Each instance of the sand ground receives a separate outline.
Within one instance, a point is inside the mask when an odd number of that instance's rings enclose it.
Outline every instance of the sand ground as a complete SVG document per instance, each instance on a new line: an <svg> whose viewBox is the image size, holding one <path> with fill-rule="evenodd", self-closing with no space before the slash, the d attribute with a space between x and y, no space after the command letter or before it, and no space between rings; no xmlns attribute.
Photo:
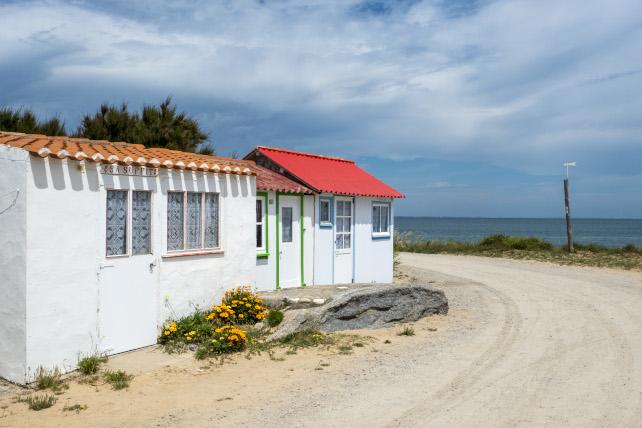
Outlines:
<svg viewBox="0 0 642 428"><path fill-rule="evenodd" d="M29 411L24 403L12 403L16 388L0 387L0 426L112 426L189 427L193 426L446 427L562 426L567 427L642 427L642 273L554 265L536 262L443 255L402 254L402 268L406 280L431 281L446 292L451 304L450 315L427 318L414 323L416 336L396 336L401 327L358 333L374 337L371 342L346 356L334 350L310 349L272 359L265 355L247 359L239 355L224 364L196 362L191 354L167 355L154 347L110 358L109 368L126 370L136 375L127 391L112 391L108 385L88 386L74 382L53 407L39 412ZM89 407L80 413L62 411L63 406L78 403Z"/></svg>

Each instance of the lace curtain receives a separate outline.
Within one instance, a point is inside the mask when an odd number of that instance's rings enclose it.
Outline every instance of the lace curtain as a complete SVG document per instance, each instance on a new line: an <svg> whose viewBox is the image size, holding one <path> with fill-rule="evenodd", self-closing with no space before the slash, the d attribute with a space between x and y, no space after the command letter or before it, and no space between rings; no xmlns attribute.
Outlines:
<svg viewBox="0 0 642 428"><path fill-rule="evenodd" d="M205 248L217 248L219 245L219 229L218 225L219 209L219 203L218 194L205 194Z"/></svg>
<svg viewBox="0 0 642 428"><path fill-rule="evenodd" d="M127 191L109 190L107 192L106 221L106 253L108 256L119 255L127 254L127 220L128 204Z"/></svg>
<svg viewBox="0 0 642 428"><path fill-rule="evenodd" d="M141 254L151 254L151 193L144 191L134 191L132 194L132 252L134 255Z"/></svg>
<svg viewBox="0 0 642 428"><path fill-rule="evenodd" d="M168 192L168 204L167 221L168 233L167 242L168 250L179 250L183 249L183 245L184 235L183 236L184 220L183 193L181 192Z"/></svg>
<svg viewBox="0 0 642 428"><path fill-rule="evenodd" d="M202 248L201 235L201 194L197 193L187 193L187 219L186 223L187 249L193 249Z"/></svg>

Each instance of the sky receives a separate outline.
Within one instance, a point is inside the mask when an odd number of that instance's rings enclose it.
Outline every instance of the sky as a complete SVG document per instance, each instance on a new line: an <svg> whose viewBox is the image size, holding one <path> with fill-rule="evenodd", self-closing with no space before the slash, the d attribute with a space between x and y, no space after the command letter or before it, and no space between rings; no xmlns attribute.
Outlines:
<svg viewBox="0 0 642 428"><path fill-rule="evenodd" d="M58 116L74 131L83 113L94 112L101 103L128 103L133 110L172 96L177 106L199 121L219 154L242 156L258 144L345 157L353 160L406 195L396 206L396 215L484 217L563 217L562 162L577 161L577 167L571 170L571 203L574 217L642 218L642 4L639 0L489 1L482 0L384 1L321 0L301 1L187 1L177 0L99 1L0 1L0 105L30 108L43 118Z"/></svg>

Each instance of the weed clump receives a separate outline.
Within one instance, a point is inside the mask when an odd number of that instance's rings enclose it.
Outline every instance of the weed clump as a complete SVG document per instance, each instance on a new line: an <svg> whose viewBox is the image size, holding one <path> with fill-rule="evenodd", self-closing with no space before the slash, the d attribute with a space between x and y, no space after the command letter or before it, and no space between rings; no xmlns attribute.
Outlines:
<svg viewBox="0 0 642 428"><path fill-rule="evenodd" d="M103 355L92 355L80 358L78 362L78 371L84 375L92 375L97 373L100 367L103 363L107 362L107 357Z"/></svg>
<svg viewBox="0 0 642 428"><path fill-rule="evenodd" d="M405 326L399 333L396 334L399 336L414 336L415 334L415 329L409 326Z"/></svg>
<svg viewBox="0 0 642 428"><path fill-rule="evenodd" d="M75 404L74 405L68 406L64 406L62 410L66 412L74 411L77 413L81 413L79 412L87 409L87 405Z"/></svg>
<svg viewBox="0 0 642 428"><path fill-rule="evenodd" d="M279 325L283 320L284 316L283 312L279 310L274 309L269 311L267 318L267 324L271 327L275 327Z"/></svg>
<svg viewBox="0 0 642 428"><path fill-rule="evenodd" d="M63 390L68 389L68 385L63 381L61 374L58 368L54 368L53 370L48 370L42 367L39 367L36 373L36 389L40 390L44 390L48 389L52 391L57 394L60 394Z"/></svg>
<svg viewBox="0 0 642 428"><path fill-rule="evenodd" d="M105 381L111 385L114 390L120 390L129 387L129 383L133 376L128 374L125 371L119 370L117 371L109 371L105 373L104 377Z"/></svg>
<svg viewBox="0 0 642 428"><path fill-rule="evenodd" d="M30 395L26 397L18 397L15 402L26 403L30 409L35 411L39 411L53 406L58 399L53 395L47 394L42 395Z"/></svg>

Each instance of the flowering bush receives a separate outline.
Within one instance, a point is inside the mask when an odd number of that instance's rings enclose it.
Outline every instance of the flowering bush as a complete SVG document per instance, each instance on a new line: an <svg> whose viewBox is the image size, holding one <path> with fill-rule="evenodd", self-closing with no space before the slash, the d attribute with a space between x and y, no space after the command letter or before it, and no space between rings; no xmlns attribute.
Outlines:
<svg viewBox="0 0 642 428"><path fill-rule="evenodd" d="M198 311L188 316L179 319L175 321L173 320L166 323L158 340L158 342L166 346L166 349L172 351L182 349L186 344L195 343L201 343L209 340L212 336L214 328L211 322L206 319L206 315L203 312Z"/></svg>
<svg viewBox="0 0 642 428"><path fill-rule="evenodd" d="M225 292L221 305L214 307L214 312L220 314L218 309L224 307L234 315L229 318L230 322L243 323L249 323L253 324L264 319L267 315L267 308L262 305L262 300L253 292L249 286L242 286Z"/></svg>
<svg viewBox="0 0 642 428"><path fill-rule="evenodd" d="M236 321L236 312L229 306L223 303L224 304L218 305L213 307L211 313L207 316L207 320L219 320L223 323L230 323Z"/></svg>
<svg viewBox="0 0 642 428"><path fill-rule="evenodd" d="M235 352L244 349L247 339L246 333L242 330L236 327L229 325L225 325L214 330L214 334L210 344L210 352L217 353Z"/></svg>
<svg viewBox="0 0 642 428"><path fill-rule="evenodd" d="M168 352L179 351L191 344L197 345L198 354L204 357L212 353L219 353L239 351L245 348L247 341L246 332L234 325L236 324L255 323L267 317L267 308L263 306L262 301L248 286L233 289L226 292L220 304L215 306L208 312L197 311L191 315L175 320L167 321L157 342L162 343Z"/></svg>

